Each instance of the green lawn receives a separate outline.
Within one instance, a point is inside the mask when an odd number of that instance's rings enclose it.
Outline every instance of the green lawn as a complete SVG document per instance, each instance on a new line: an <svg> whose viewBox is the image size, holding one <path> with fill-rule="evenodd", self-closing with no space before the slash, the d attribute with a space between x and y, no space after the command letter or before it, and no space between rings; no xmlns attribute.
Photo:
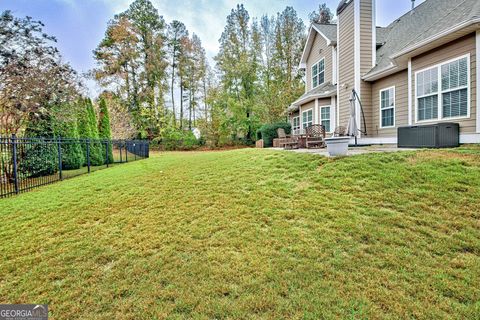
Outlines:
<svg viewBox="0 0 480 320"><path fill-rule="evenodd" d="M57 183L14 197L0 200L0 303L49 303L52 319L292 319L352 318L480 319L480 150L479 146L447 151L425 151L366 155L337 159L277 151L250 149L219 152L155 153L150 159L121 165Z"/></svg>

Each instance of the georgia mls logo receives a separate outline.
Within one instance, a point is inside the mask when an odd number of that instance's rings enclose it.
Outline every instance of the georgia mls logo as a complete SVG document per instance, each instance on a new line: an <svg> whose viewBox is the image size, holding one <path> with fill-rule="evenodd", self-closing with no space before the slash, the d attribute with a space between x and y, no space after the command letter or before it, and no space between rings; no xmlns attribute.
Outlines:
<svg viewBox="0 0 480 320"><path fill-rule="evenodd" d="M13 305L2 304L0 307L0 320L48 320L48 305L23 304L17 304L19 305L11 304Z"/></svg>

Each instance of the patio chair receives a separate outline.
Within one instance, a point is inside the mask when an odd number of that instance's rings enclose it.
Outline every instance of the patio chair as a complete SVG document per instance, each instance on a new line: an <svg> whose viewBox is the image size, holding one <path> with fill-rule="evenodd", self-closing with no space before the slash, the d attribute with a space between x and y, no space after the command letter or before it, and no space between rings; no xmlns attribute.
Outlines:
<svg viewBox="0 0 480 320"><path fill-rule="evenodd" d="M291 142L292 139L291 136L286 134L284 129L282 128L277 128L277 132L278 140L279 147L285 147L285 144Z"/></svg>
<svg viewBox="0 0 480 320"><path fill-rule="evenodd" d="M346 136L347 134L347 128L343 126L337 126L334 131L333 133L333 137L339 137Z"/></svg>
<svg viewBox="0 0 480 320"><path fill-rule="evenodd" d="M293 136L293 137L287 139L285 143L284 144L284 149L298 149L299 147L299 141L297 136Z"/></svg>
<svg viewBox="0 0 480 320"><path fill-rule="evenodd" d="M324 126L319 124L315 124L308 126L306 129L306 147L309 148L316 147L320 148L325 147L325 137L326 135Z"/></svg>

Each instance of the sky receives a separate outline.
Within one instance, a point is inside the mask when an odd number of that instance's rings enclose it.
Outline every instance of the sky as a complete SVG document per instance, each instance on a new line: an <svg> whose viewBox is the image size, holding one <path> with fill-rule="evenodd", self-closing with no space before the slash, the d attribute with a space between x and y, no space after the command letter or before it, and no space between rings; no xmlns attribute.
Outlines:
<svg viewBox="0 0 480 320"><path fill-rule="evenodd" d="M12 10L15 16L23 17L30 16L43 22L47 33L56 37L58 41L57 45L65 61L69 62L77 72L84 73L96 66L92 52L104 36L108 21L117 13L125 11L133 0L0 0L0 11ZM224 27L227 15L239 3L243 3L251 17L260 17L266 14L270 16L282 11L287 6L292 6L308 26L308 13L318 8L318 4L325 2L334 13L339 0L321 0L317 1L303 0L151 0L167 23L175 19L183 22L186 26L190 33L196 33L200 38L209 58L212 59L218 51L218 42ZM385 26L411 9L411 0L376 0L377 11L377 25ZM424 0L417 0L416 5L420 4Z"/></svg>

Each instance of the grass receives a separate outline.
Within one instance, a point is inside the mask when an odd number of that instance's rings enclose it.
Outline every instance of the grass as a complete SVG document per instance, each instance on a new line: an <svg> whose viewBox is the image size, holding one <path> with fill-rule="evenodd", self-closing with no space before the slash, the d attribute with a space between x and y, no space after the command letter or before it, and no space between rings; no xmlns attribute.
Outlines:
<svg viewBox="0 0 480 320"><path fill-rule="evenodd" d="M480 312L480 147L466 147L449 151L426 151L363 155L338 159L286 152L252 149L228 151L153 154L150 159L126 164L50 185L0 202L0 303L48 303L52 319L319 319L341 318L350 319L406 318L429 319L451 318L478 319Z"/></svg>

